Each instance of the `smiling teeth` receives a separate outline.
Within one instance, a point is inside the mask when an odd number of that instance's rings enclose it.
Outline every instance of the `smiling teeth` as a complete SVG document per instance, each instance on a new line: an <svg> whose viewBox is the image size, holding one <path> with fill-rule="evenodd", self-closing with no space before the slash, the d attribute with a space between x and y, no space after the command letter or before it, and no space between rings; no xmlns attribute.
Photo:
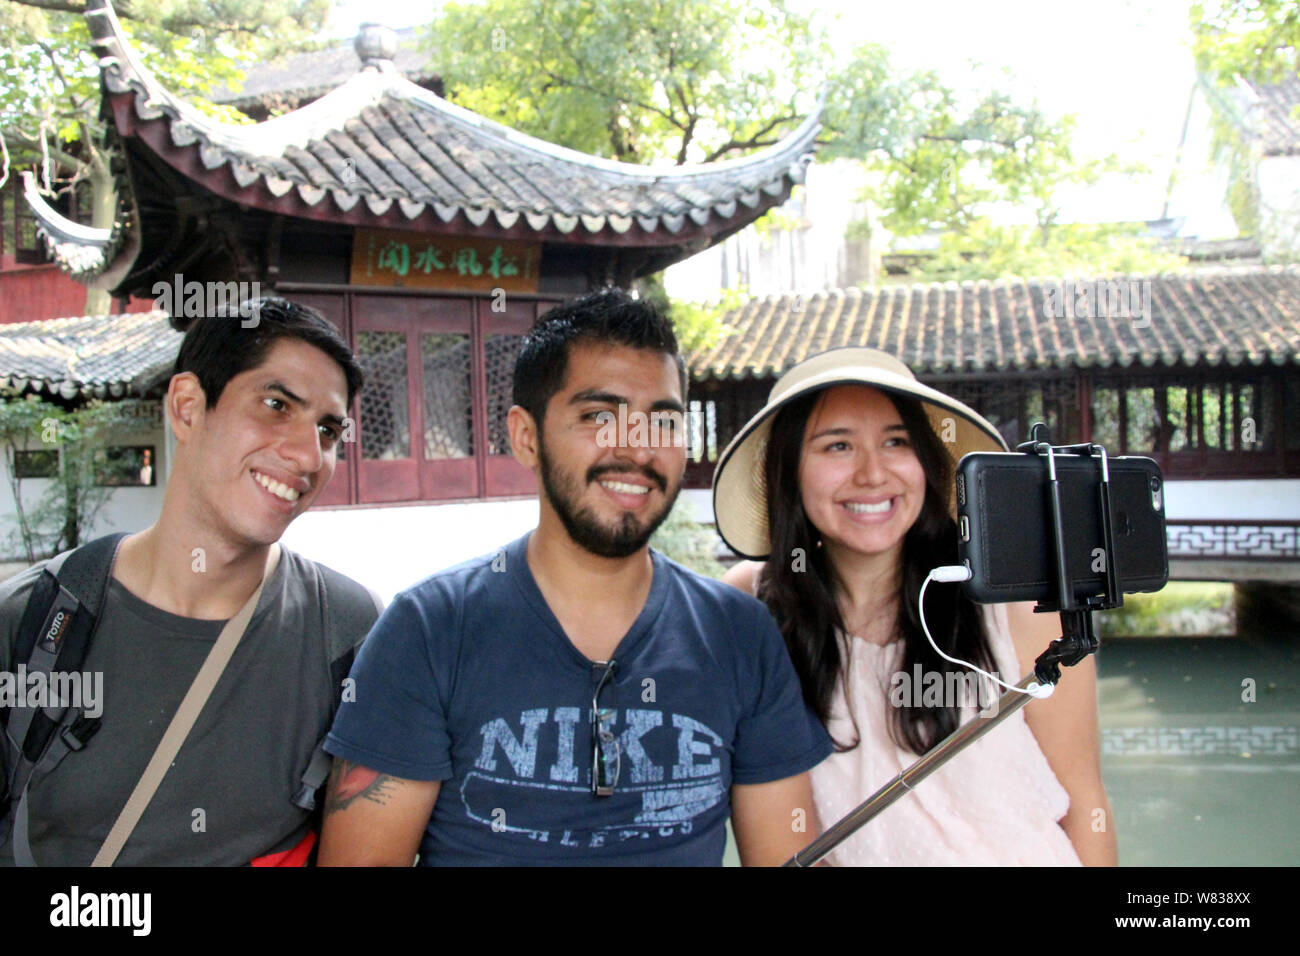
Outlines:
<svg viewBox="0 0 1300 956"><path fill-rule="evenodd" d="M282 483L272 480L261 474L255 472L254 475L259 484L260 484L269 491L284 500L291 502L295 501L301 496L298 490L290 488Z"/></svg>
<svg viewBox="0 0 1300 956"><path fill-rule="evenodd" d="M892 503L892 499L876 504L870 504L851 502L846 503L845 507L853 513L866 514L872 514L883 513L889 510Z"/></svg>
<svg viewBox="0 0 1300 956"><path fill-rule="evenodd" d="M612 491L627 494L646 494L650 491L648 487L615 481L601 481L602 486Z"/></svg>

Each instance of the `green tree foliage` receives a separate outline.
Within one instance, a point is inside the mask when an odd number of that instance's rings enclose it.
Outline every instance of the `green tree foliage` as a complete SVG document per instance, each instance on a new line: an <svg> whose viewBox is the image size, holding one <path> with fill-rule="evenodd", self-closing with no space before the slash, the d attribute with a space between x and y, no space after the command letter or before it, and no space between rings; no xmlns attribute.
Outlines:
<svg viewBox="0 0 1300 956"><path fill-rule="evenodd" d="M1261 83L1279 83L1300 74L1300 7L1292 0L1210 0L1192 4L1189 11L1194 40L1193 47L1199 68L1216 76L1221 83L1230 83L1236 75Z"/></svg>
<svg viewBox="0 0 1300 956"><path fill-rule="evenodd" d="M702 575L709 577L719 577L726 569L716 557L716 549L719 539L712 527L694 520L689 502L679 499L668 517L651 538L651 546L680 564Z"/></svg>
<svg viewBox="0 0 1300 956"><path fill-rule="evenodd" d="M1025 107L994 91L963 111L953 91L937 86L928 90L918 127L895 147L880 145L866 161L877 185L866 193L883 211L882 224L898 237L939 234L938 252L917 258L909 279L949 280L1070 274L1152 273L1184 266L1184 258L1160 250L1152 239L1139 236L1133 224L1061 224L1060 189L1072 185L1094 186L1107 174L1139 175L1147 171L1141 164L1124 163L1115 155L1086 159L1075 156L1073 116L1053 120L1035 106ZM1013 210L1033 218L1033 225L995 224L993 214Z"/></svg>
<svg viewBox="0 0 1300 956"><path fill-rule="evenodd" d="M670 313L681 350L687 356L707 351L717 345L730 329L722 319L727 313L738 310L745 305L749 297L745 288L723 290L718 300L705 302L673 300Z"/></svg>
<svg viewBox="0 0 1300 956"><path fill-rule="evenodd" d="M1112 156L1087 159L1074 154L1072 118L1055 119L998 91L971 102L944 85L934 71L898 71L882 45L865 43L840 60L833 58L826 26L777 0L705 2L696 0L464 0L447 5L432 24L430 46L450 99L503 123L571 148L631 162L705 161L742 155L789 132L812 107L811 96L825 94L821 157L863 160L878 183L870 197L884 212L884 223L895 235L942 234L941 254L921 260L921 277L952 278L1059 272L1157 271L1183 264L1122 227L1061 227L1057 197L1062 186L1095 184L1105 174L1142 172ZM706 342L721 332L700 306L679 303L674 312L695 324ZM990 213L999 208L1018 208L1032 216L1033 227L995 227Z"/></svg>
<svg viewBox="0 0 1300 956"><path fill-rule="evenodd" d="M1229 172L1225 199L1242 235L1258 236L1260 230L1258 185L1255 177L1258 158L1243 138L1240 127L1247 122L1239 107L1223 89L1236 83L1238 77L1262 84L1274 84L1300 76L1300 7L1292 0L1211 0L1192 4L1189 11L1196 62L1203 79L1203 85L1213 107L1211 148L1216 161Z"/></svg>
<svg viewBox="0 0 1300 956"><path fill-rule="evenodd" d="M30 395L22 397L10 393L0 400L0 447L6 460L11 493L15 504L15 526L10 532L7 550L34 562L80 544L83 532L90 527L113 489L103 482L116 477L99 452L114 439L139 429L138 400L107 402L94 401L75 409L66 409ZM15 451L57 450L57 474L51 479L21 479L16 476ZM23 503L23 482L40 481L46 486L35 503Z"/></svg>
<svg viewBox="0 0 1300 956"><path fill-rule="evenodd" d="M679 163L720 159L775 142L813 106L806 94L820 86L820 64L827 60L825 44L806 16L791 11L779 0L514 0L449 3L431 23L430 48L451 100L515 128L574 149L633 163L669 157Z"/></svg>
<svg viewBox="0 0 1300 956"><path fill-rule="evenodd" d="M103 228L111 224L117 205L110 167L111 147L100 111L99 71L82 11L85 3L68 0L0 0L0 33L6 38L0 52L0 134L10 163L35 168L43 191L52 198L77 190L82 220ZM204 97L222 85L239 88L242 65L306 43L311 31L319 28L328 9L328 0L132 0L115 8L138 53L167 87L224 121L239 122L245 118L235 110L210 103ZM107 296L90 292L86 311L103 311ZM0 172L0 182L9 172L8 162Z"/></svg>

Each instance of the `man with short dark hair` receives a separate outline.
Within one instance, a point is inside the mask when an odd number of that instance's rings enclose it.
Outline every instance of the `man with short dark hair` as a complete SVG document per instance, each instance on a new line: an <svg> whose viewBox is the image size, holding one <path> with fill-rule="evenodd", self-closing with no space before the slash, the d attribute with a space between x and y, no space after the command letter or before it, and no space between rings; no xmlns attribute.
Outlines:
<svg viewBox="0 0 1300 956"><path fill-rule="evenodd" d="M9 804L0 803L0 864L85 865L104 858L106 839L209 657L218 657L227 621L243 609L252 614L244 629L233 627L234 649L178 751L115 859L122 864L280 865L305 862L314 840L302 789L339 697L332 670L341 675L376 616L379 604L360 584L279 547L278 541L290 522L309 508L333 474L347 410L364 376L339 333L316 311L280 298L256 300L258 323L246 328L235 313L198 318L186 332L163 405L176 445L160 517L152 527L121 539L111 563L83 672L102 677L102 716L70 709L42 756L19 752L32 738L14 739L18 725L32 731L33 715L7 709L1 782L9 782ZM0 673L28 665L29 658L16 652L28 597L46 572L44 562L0 585ZM76 550L60 566L71 567Z"/></svg>
<svg viewBox="0 0 1300 956"><path fill-rule="evenodd" d="M328 794L320 863L409 865L419 852L420 864L591 864L718 865L730 815L744 864L779 864L818 833L807 772L832 750L828 737L806 706L777 627L759 601L676 565L647 547L650 536L668 514L681 486L685 464L685 372L671 325L649 305L608 289L547 313L527 337L516 366L508 425L513 454L541 476L538 528L498 552L435 575L399 595L377 624L354 666L355 700L344 701L325 746L336 758Z"/></svg>

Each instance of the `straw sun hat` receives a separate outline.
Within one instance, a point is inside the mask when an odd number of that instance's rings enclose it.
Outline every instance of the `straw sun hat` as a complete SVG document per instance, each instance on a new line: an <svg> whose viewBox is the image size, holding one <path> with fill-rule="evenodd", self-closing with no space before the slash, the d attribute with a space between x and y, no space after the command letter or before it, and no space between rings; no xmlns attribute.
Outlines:
<svg viewBox="0 0 1300 956"><path fill-rule="evenodd" d="M721 455L713 481L713 502L718 532L731 549L745 558L763 560L770 554L764 468L768 438L775 414L794 399L836 385L865 385L920 401L937 436L953 439L943 442L955 465L967 452L1008 450L996 428L966 405L918 381L906 365L890 354L873 348L845 347L826 351L796 365L783 374L772 389L767 403L738 433Z"/></svg>

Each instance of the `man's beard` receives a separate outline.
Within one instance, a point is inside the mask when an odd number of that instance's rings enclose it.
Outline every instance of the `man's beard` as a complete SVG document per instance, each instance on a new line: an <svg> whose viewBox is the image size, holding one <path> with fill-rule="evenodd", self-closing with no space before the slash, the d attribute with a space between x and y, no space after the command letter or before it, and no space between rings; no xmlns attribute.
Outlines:
<svg viewBox="0 0 1300 956"><path fill-rule="evenodd" d="M671 511L680 490L680 483L667 499L661 512L653 517L644 525L639 524L635 514L623 513L617 527L611 528L602 524L589 508L580 508L576 503L582 491L569 476L553 468L543 441L539 443L540 472L544 492L572 540L581 547L598 556L610 558L626 558L643 548ZM648 478L663 492L667 491L667 480L653 470L643 467L609 465L590 468L585 477L586 485L594 482L603 474L636 472Z"/></svg>

